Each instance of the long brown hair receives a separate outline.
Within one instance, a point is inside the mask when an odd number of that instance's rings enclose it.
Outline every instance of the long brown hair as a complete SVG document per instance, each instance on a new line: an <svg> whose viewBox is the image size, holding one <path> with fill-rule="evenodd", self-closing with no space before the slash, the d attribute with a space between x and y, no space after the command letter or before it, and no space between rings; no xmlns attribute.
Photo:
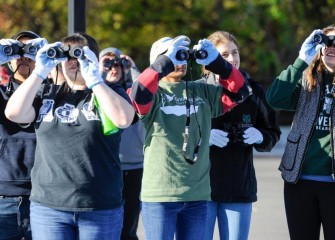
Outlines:
<svg viewBox="0 0 335 240"><path fill-rule="evenodd" d="M238 49L238 42L234 35L228 32L224 31L216 31L214 32L208 36L208 40L210 40L216 48L219 44L225 44L229 42L233 42L237 47ZM209 71L205 69L205 67L202 68L203 75L205 75L209 74Z"/></svg>
<svg viewBox="0 0 335 240"><path fill-rule="evenodd" d="M305 75L307 82L307 87L308 91L312 91L316 87L317 83L317 76L321 76L322 69L324 68L324 64L321 58L322 56L321 48L318 53L314 58L306 70ZM335 25L331 25L329 26L328 26L323 29L323 33L327 35L329 32L334 31L335 31Z"/></svg>

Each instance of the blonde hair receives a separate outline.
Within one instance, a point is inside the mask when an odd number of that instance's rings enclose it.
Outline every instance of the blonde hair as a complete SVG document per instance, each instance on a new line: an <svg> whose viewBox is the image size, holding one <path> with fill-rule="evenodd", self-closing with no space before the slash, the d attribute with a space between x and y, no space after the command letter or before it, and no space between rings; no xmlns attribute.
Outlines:
<svg viewBox="0 0 335 240"><path fill-rule="evenodd" d="M325 65L324 64L321 58L322 57L322 53L321 50L320 50L308 67L305 72L305 75L307 84L307 88L310 93L316 87L317 83L317 76L320 76ZM329 32L334 31L335 31L335 25L331 25L329 26L328 26L323 29L323 33L327 35Z"/></svg>

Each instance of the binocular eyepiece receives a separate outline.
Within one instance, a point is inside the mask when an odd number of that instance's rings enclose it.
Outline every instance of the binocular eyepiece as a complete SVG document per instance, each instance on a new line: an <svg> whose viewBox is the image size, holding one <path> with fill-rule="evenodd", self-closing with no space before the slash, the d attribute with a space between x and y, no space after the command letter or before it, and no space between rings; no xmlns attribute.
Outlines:
<svg viewBox="0 0 335 240"><path fill-rule="evenodd" d="M207 58L208 54L207 51L203 50L193 50L189 49L191 50L181 50L177 51L176 55L176 59L180 61L189 60L203 59Z"/></svg>
<svg viewBox="0 0 335 240"><path fill-rule="evenodd" d="M68 59L73 58L82 58L83 54L83 51L81 47L71 47L70 45L66 47L53 47L48 49L46 53L49 58L62 58L67 57Z"/></svg>
<svg viewBox="0 0 335 240"><path fill-rule="evenodd" d="M3 46L3 53L8 56L17 55L23 56L26 53L32 55L36 55L36 54L38 50L37 46L35 46L30 43L28 44L24 44L20 42L21 43L16 44L8 45Z"/></svg>
<svg viewBox="0 0 335 240"><path fill-rule="evenodd" d="M106 68L111 69L114 65L115 67L122 66L124 68L129 68L130 62L125 58L120 58L122 59L117 58L115 59L106 59L104 62L104 68Z"/></svg>
<svg viewBox="0 0 335 240"><path fill-rule="evenodd" d="M313 41L316 43L321 44L323 43L328 47L332 46L330 45L335 45L334 40L335 40L335 36L334 35L330 35L328 36L322 33L318 34L315 34L313 38Z"/></svg>

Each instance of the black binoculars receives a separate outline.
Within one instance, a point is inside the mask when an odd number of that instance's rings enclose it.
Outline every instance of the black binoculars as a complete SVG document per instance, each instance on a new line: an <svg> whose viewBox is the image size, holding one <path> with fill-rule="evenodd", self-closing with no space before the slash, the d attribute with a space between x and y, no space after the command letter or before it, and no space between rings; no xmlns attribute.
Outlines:
<svg viewBox="0 0 335 240"><path fill-rule="evenodd" d="M328 47L332 46L330 45L335 45L334 40L335 40L335 36L334 35L330 35L328 36L322 33L318 34L315 34L313 38L313 41L316 43L321 44L323 43Z"/></svg>
<svg viewBox="0 0 335 240"><path fill-rule="evenodd" d="M243 145L244 145L244 141L243 134L244 136L244 131L250 127L252 127L252 124L246 124L240 123L231 122L227 123L224 123L224 125L223 130L227 132L228 134L229 141L233 143L239 143Z"/></svg>
<svg viewBox="0 0 335 240"><path fill-rule="evenodd" d="M207 51L203 50L178 50L176 54L176 59L180 61L189 60L203 59L207 58L208 54Z"/></svg>
<svg viewBox="0 0 335 240"><path fill-rule="evenodd" d="M32 55L36 55L36 54L38 50L37 46L32 45L31 43L27 44L21 43L21 42L17 44L7 45L3 46L3 53L8 56L17 55L23 56L26 53Z"/></svg>
<svg viewBox="0 0 335 240"><path fill-rule="evenodd" d="M113 59L106 59L104 62L104 68L112 69L110 68L115 67L122 66L124 68L129 68L130 63L128 62L130 61L125 58L120 58L122 59L117 58Z"/></svg>
<svg viewBox="0 0 335 240"><path fill-rule="evenodd" d="M67 57L68 59L73 58L82 58L83 56L83 51L81 47L71 47L69 44L68 46L62 47L53 47L48 49L46 53L49 58L62 58Z"/></svg>

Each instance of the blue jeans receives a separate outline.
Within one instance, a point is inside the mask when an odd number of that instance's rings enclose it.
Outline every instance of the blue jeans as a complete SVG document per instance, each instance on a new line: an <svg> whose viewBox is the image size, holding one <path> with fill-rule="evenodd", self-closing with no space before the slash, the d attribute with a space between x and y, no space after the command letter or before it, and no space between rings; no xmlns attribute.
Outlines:
<svg viewBox="0 0 335 240"><path fill-rule="evenodd" d="M29 217L29 212L30 202L28 196L20 197L6 197L0 196L0 240L25 239L31 239L31 231Z"/></svg>
<svg viewBox="0 0 335 240"><path fill-rule="evenodd" d="M122 206L118 208L110 210L85 211L81 212L67 211L59 211L42 205L35 202L31 202L30 215L32 231L34 240L58 240L62 239L71 240L89 240L120 239L123 219L123 208Z"/></svg>
<svg viewBox="0 0 335 240"><path fill-rule="evenodd" d="M220 239L231 240L247 240L249 233L251 218L252 207L252 203L224 203L214 202L210 201L212 202L208 202L208 208L207 221L205 235L204 240L212 240L215 225L216 217L218 220L218 224Z"/></svg>
<svg viewBox="0 0 335 240"><path fill-rule="evenodd" d="M173 240L176 233L176 240L186 240L203 239L204 235L204 226L206 222L207 208L207 201L194 201L192 202L142 202L142 216L144 229L146 240Z"/></svg>

